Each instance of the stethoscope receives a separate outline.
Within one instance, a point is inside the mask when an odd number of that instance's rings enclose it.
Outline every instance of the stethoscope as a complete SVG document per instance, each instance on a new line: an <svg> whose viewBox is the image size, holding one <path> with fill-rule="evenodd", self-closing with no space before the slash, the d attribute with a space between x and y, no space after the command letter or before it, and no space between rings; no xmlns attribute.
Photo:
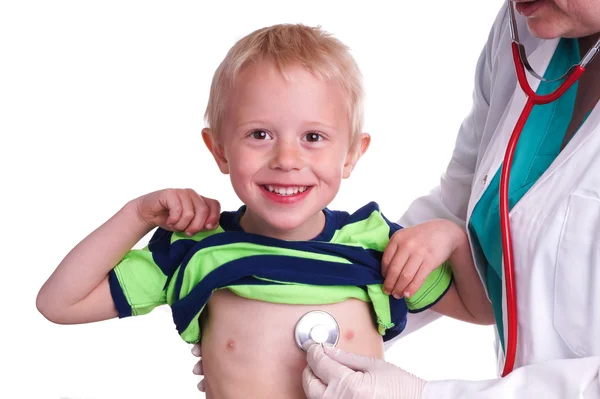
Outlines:
<svg viewBox="0 0 600 399"><path fill-rule="evenodd" d="M571 66L567 72L558 78L550 80L544 78L536 73L528 62L524 47L519 41L514 9L512 0L507 0L510 19L510 30L512 41L512 53L518 82L527 97L527 101L521 113L510 138L505 154L501 171L500 190L500 219L502 239L507 316L507 334L504 369L501 376L505 376L513 370L516 352L517 340L517 307L514 274L513 252L509 216L508 193L508 186L511 166L515 149L520 135L534 105L547 104L556 100L566 92L579 78L587 65L600 50L600 38L596 43L586 54L579 64ZM553 81L564 80L554 92L544 95L538 95L531 89L525 74L525 69L538 80L545 81Z"/></svg>
<svg viewBox="0 0 600 399"><path fill-rule="evenodd" d="M596 43L586 54L579 64L571 66L562 76L555 79L547 79L536 73L530 65L527 59L524 47L519 41L517 28L512 0L507 0L510 20L510 30L512 41L512 53L518 82L527 97L527 101L518 119L507 146L501 171L500 190L500 219L503 253L507 316L507 332L505 361L502 376L506 376L513 370L516 352L517 340L517 309L512 242L510 228L508 200L508 185L514 152L520 135L534 105L540 105L547 104L556 100L566 92L579 78L587 65L600 50L600 38ZM297 324L295 330L295 339L297 344L303 351L313 344L328 344L334 346L338 343L340 331L337 322L329 313L322 311L311 311L304 315ZM538 95L531 89L525 74L525 69L534 77L542 81L553 81L564 80L554 92L544 95Z"/></svg>
<svg viewBox="0 0 600 399"><path fill-rule="evenodd" d="M319 310L314 310L303 315L296 325L295 330L295 340L300 349L307 351L310 346L314 344L336 346L339 340L340 330L338 323L332 315L327 312Z"/></svg>

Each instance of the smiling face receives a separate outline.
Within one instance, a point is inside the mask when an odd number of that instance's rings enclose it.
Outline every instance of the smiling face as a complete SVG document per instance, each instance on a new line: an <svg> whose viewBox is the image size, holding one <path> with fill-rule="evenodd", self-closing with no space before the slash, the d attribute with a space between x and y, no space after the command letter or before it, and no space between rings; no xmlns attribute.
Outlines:
<svg viewBox="0 0 600 399"><path fill-rule="evenodd" d="M287 80L273 64L264 61L245 67L238 76L229 94L221 131L203 130L203 137L223 173L229 174L233 188L247 208L241 222L243 228L249 232L290 240L302 240L312 238L320 233L324 225L323 209L332 201L339 189L342 179L349 177L355 162L368 146L370 138L366 133L352 138L350 119L344 93L335 82L325 81L299 67L290 67L285 71Z"/></svg>
<svg viewBox="0 0 600 399"><path fill-rule="evenodd" d="M530 31L534 36L545 39L564 37L574 38L587 36L600 32L600 0L514 0L516 7L516 11L527 18L527 24Z"/></svg>

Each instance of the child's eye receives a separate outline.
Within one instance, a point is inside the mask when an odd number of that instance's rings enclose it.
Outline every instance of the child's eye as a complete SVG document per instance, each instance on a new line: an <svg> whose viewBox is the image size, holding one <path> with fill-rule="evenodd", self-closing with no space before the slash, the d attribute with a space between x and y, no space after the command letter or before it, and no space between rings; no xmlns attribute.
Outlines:
<svg viewBox="0 0 600 399"><path fill-rule="evenodd" d="M321 134L314 132L309 132L311 133L307 133L305 136L306 141L311 142L317 142L323 140L323 136Z"/></svg>
<svg viewBox="0 0 600 399"><path fill-rule="evenodd" d="M269 140L273 138L270 135L270 134L263 130L255 130L250 133L250 136L255 139L260 140Z"/></svg>

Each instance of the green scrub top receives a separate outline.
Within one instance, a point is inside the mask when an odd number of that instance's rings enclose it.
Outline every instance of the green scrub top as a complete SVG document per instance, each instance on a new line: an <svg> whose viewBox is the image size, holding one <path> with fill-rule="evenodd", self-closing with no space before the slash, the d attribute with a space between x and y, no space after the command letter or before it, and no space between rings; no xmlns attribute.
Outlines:
<svg viewBox="0 0 600 399"><path fill-rule="evenodd" d="M556 101L545 105L535 105L525 125L515 150L511 171L508 197L510 210L523 197L559 154L566 131L572 117L575 102L577 87L577 82ZM469 229L475 251L482 253L485 262L483 266L485 281L491 301L502 347L504 348L502 306L503 263L500 222L499 199L500 167L474 209L469 222ZM550 62L544 77L553 78L562 74L572 65L580 62L579 48L577 39L561 39ZM550 93L560 85L561 81L556 82L541 82L536 92L541 95Z"/></svg>

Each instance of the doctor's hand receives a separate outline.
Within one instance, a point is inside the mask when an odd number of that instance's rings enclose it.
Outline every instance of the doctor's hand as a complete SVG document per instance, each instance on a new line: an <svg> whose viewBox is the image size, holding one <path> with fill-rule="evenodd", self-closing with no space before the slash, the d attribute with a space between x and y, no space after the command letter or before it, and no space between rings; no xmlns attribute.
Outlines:
<svg viewBox="0 0 600 399"><path fill-rule="evenodd" d="M202 344L198 343L193 346L192 350L192 354L195 356L200 358L193 368L193 374L203 376L202 361L202 356L201 345ZM205 382L203 378L197 385L198 390L202 392L205 392Z"/></svg>
<svg viewBox="0 0 600 399"><path fill-rule="evenodd" d="M382 360L344 352L336 348L315 344L308 349L307 358L308 364L303 373L303 388L308 399L421 399L425 381L393 365Z"/></svg>
<svg viewBox="0 0 600 399"><path fill-rule="evenodd" d="M392 235L382 257L382 274L384 278L383 290L387 295L392 295L396 298L410 297L417 292L432 271L444 263L448 259L465 237L464 231L456 224L447 220L437 219L399 230Z"/></svg>

